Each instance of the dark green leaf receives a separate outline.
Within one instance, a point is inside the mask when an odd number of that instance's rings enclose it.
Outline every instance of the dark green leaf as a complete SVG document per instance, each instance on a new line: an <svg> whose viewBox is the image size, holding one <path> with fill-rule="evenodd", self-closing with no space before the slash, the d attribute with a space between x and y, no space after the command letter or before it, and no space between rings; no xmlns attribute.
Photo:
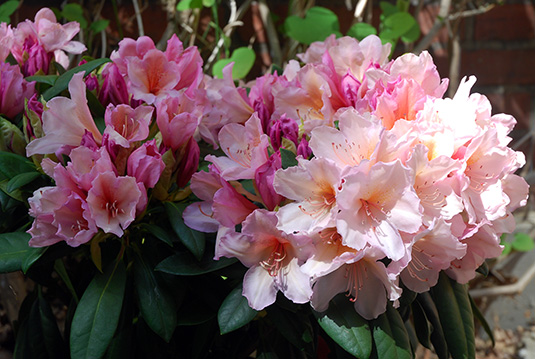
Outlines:
<svg viewBox="0 0 535 359"><path fill-rule="evenodd" d="M23 265L30 257L35 258L38 253L44 252L45 248L37 248L29 247L28 242L31 236L27 233L23 232L13 232L9 233L0 233L0 272L3 273L17 271L23 269Z"/></svg>
<svg viewBox="0 0 535 359"><path fill-rule="evenodd" d="M54 269L59 276L65 284L69 290L76 304L80 303L79 302L79 299L65 267L63 260L61 258L57 258L54 264Z"/></svg>
<svg viewBox="0 0 535 359"><path fill-rule="evenodd" d="M40 324L44 338L44 342L49 358L68 358L68 353L64 341L57 325L56 319L49 305L42 295L40 290L37 302L40 316Z"/></svg>
<svg viewBox="0 0 535 359"><path fill-rule="evenodd" d="M296 160L296 156L292 151L285 149L281 148L280 150L282 166L283 169L298 165L298 161Z"/></svg>
<svg viewBox="0 0 535 359"><path fill-rule="evenodd" d="M209 256L204 256L200 262L196 260L188 253L184 252L180 252L165 259L156 266L155 270L175 275L191 276L203 274L215 271L224 268L237 262L236 258L230 258L222 257L218 260L214 260Z"/></svg>
<svg viewBox="0 0 535 359"><path fill-rule="evenodd" d="M6 191L10 193L11 192L22 187L23 186L30 183L37 178L41 176L40 172L34 172L28 172L19 174L10 179L7 184Z"/></svg>
<svg viewBox="0 0 535 359"><path fill-rule="evenodd" d="M316 6L309 9L304 19L298 16L290 16L285 20L284 24L287 35L297 41L308 45L316 41L323 41L330 35L335 33L337 37L341 36L339 23L336 14L327 8Z"/></svg>
<svg viewBox="0 0 535 359"><path fill-rule="evenodd" d="M205 249L205 239L204 234L186 226L183 220L182 215L183 211L189 205L186 203L165 202L166 211L170 222L173 229L181 241L194 255L199 261L202 257Z"/></svg>
<svg viewBox="0 0 535 359"><path fill-rule="evenodd" d="M449 359L449 352L440 321L438 312L436 307L429 292L428 292L418 294L417 301L421 306L425 314L431 325L431 332L430 339L433 346L437 355L441 359Z"/></svg>
<svg viewBox="0 0 535 359"><path fill-rule="evenodd" d="M275 326L285 339L301 351L307 352L307 347L310 347L309 343L312 341L312 329L307 320L297 312L287 310L278 305L272 305L267 308L267 312Z"/></svg>
<svg viewBox="0 0 535 359"><path fill-rule="evenodd" d="M350 36L355 38L359 40L361 40L370 35L375 35L377 34L377 30L371 25L367 23L355 23L355 24L351 26L347 33L347 36Z"/></svg>
<svg viewBox="0 0 535 359"><path fill-rule="evenodd" d="M104 30L108 27L109 23L109 20L104 19L100 19L90 24L89 29L95 32L96 33L98 33Z"/></svg>
<svg viewBox="0 0 535 359"><path fill-rule="evenodd" d="M33 75L35 76L30 76L25 78L26 81L34 81L38 83L42 83L47 84L51 86L53 86L56 81L58 77L58 75Z"/></svg>
<svg viewBox="0 0 535 359"><path fill-rule="evenodd" d="M23 320L17 336L17 340L14 353L14 357L18 359L48 359L47 351L45 345L45 339L42 331L38 300L34 300L31 306L27 317Z"/></svg>
<svg viewBox="0 0 535 359"><path fill-rule="evenodd" d="M386 311L376 319L372 321L372 326L373 338L378 358L381 359L410 359L412 354L409 338L402 319L397 310L393 308L389 302Z"/></svg>
<svg viewBox="0 0 535 359"><path fill-rule="evenodd" d="M441 272L437 285L430 290L438 312L448 347L453 359L468 359L475 358L473 316L467 293L464 287L450 279L444 272ZM462 297L464 292L464 300Z"/></svg>
<svg viewBox="0 0 535 359"><path fill-rule="evenodd" d="M348 300L344 295L338 295L330 302L328 310L322 313L313 312L320 325L330 337L344 349L351 354L360 358L369 358L372 348L372 336L368 322L359 315L355 310L353 303Z"/></svg>
<svg viewBox="0 0 535 359"><path fill-rule="evenodd" d="M10 23L10 16L15 12L19 5L19 1L15 0L10 0L0 5L0 22L4 22L8 24Z"/></svg>
<svg viewBox="0 0 535 359"><path fill-rule="evenodd" d="M414 326L417 337L419 342L426 348L431 349L430 334L431 336L431 328L429 327L429 323L424 311L421 305L418 301L414 301L412 305L412 310L414 321Z"/></svg>
<svg viewBox="0 0 535 359"><path fill-rule="evenodd" d="M485 261L477 268L476 272L477 272L481 274L486 277L487 277L489 273L489 269L488 265L486 261Z"/></svg>
<svg viewBox="0 0 535 359"><path fill-rule="evenodd" d="M400 11L398 7L388 2L384 1L380 2L380 7L382 11L382 17L383 15L385 19L386 18Z"/></svg>
<svg viewBox="0 0 535 359"><path fill-rule="evenodd" d="M514 239L511 244L512 244L512 249L517 250L515 251L527 252L533 250L535 246L534 240L528 234L519 232L514 234Z"/></svg>
<svg viewBox="0 0 535 359"><path fill-rule="evenodd" d="M258 312L255 310L249 307L247 299L242 294L242 285L240 285L232 290L222 303L218 313L218 321L221 334L225 334L240 328L254 319Z"/></svg>
<svg viewBox="0 0 535 359"><path fill-rule="evenodd" d="M33 172L37 171L34 164L26 158L22 156L13 153L1 151L0 154L0 179L7 179L9 180L18 175L22 173Z"/></svg>
<svg viewBox="0 0 535 359"><path fill-rule="evenodd" d="M140 227L144 232L152 234L152 235L171 247L173 246L173 243L171 235L166 231L162 228L158 226L153 224L144 223L140 225Z"/></svg>
<svg viewBox="0 0 535 359"><path fill-rule="evenodd" d="M26 257L23 261L21 265L21 269L24 274L28 271L33 264L45 253L48 247L43 247L37 248L31 247L33 250Z"/></svg>
<svg viewBox="0 0 535 359"><path fill-rule="evenodd" d="M491 340L492 341L492 345L494 348L495 344L495 339L492 331L487 321L484 316L479 309L472 297L469 295L470 302L475 319L476 317L480 323Z"/></svg>
<svg viewBox="0 0 535 359"><path fill-rule="evenodd" d="M102 274L98 273L93 279L82 296L73 318L70 336L70 349L72 358L101 358L105 352L114 335L118 322L123 300L126 280L126 272L121 260Z"/></svg>
<svg viewBox="0 0 535 359"><path fill-rule="evenodd" d="M67 71L58 78L55 83L53 87L50 88L43 93L43 98L47 101L54 97L58 95L63 91L68 88L68 85L74 74L85 70L85 76L105 63L112 61L107 58L102 58L91 61Z"/></svg>
<svg viewBox="0 0 535 359"><path fill-rule="evenodd" d="M169 342L177 325L177 310L174 298L167 290L164 285L163 281L159 278L159 274L155 273L145 258L138 253L135 258L134 267L134 283L141 312L146 323L151 329L167 342Z"/></svg>

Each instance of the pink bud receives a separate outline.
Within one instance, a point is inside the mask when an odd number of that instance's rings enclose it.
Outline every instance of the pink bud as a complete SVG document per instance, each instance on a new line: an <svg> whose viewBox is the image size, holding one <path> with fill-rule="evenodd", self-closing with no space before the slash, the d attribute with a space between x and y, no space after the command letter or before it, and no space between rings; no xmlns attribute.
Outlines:
<svg viewBox="0 0 535 359"><path fill-rule="evenodd" d="M309 159L312 154L312 150L309 146L308 140L306 139L306 135L303 134L302 138L298 146L297 147L297 155L300 155L304 157L302 158Z"/></svg>
<svg viewBox="0 0 535 359"><path fill-rule="evenodd" d="M273 182L276 171L282 167L280 152L276 152L271 155L267 162L256 169L255 176L255 180L258 191L262 199L268 210L272 211L284 198L276 192L273 186Z"/></svg>
<svg viewBox="0 0 535 359"><path fill-rule="evenodd" d="M158 151L155 140L151 140L146 142L140 147L131 153L128 159L127 166L127 174L136 178L136 182L145 184L145 188L151 188L155 186L159 179L165 167L161 154Z"/></svg>
<svg viewBox="0 0 535 359"><path fill-rule="evenodd" d="M126 83L116 64L112 63L107 65L102 72L102 77L103 79L102 86L99 91L98 97L100 102L106 105L110 103L114 105L123 104L129 104L129 96Z"/></svg>
<svg viewBox="0 0 535 359"><path fill-rule="evenodd" d="M199 160L200 154L200 150L198 145L196 141L191 137L189 141L185 147L185 154L180 163L178 169L177 184L180 188L185 187L191 178L193 174L197 171L198 167Z"/></svg>

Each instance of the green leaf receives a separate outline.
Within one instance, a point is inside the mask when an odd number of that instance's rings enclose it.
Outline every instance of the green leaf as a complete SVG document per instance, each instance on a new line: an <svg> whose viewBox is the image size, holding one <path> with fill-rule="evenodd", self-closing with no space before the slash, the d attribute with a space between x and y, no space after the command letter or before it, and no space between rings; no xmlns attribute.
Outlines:
<svg viewBox="0 0 535 359"><path fill-rule="evenodd" d="M186 248L191 251L198 260L201 260L205 249L205 239L204 234L186 226L183 220L182 215L183 211L189 205L186 203L165 202L165 208L170 222L173 229Z"/></svg>
<svg viewBox="0 0 535 359"><path fill-rule="evenodd" d="M397 310L392 307L392 304L388 303L386 311L376 319L372 321L372 328L373 338L378 358L381 359L410 359L412 355L409 338L402 319Z"/></svg>
<svg viewBox="0 0 535 359"><path fill-rule="evenodd" d="M470 295L468 295L470 300L471 307L474 314L474 317L477 318L480 323L491 340L492 341L492 345L494 348L495 344L495 339L492 331L487 321L484 316L481 312L473 299Z"/></svg>
<svg viewBox="0 0 535 359"><path fill-rule="evenodd" d="M211 7L216 3L215 0L202 0L202 3L204 7Z"/></svg>
<svg viewBox="0 0 535 359"><path fill-rule="evenodd" d="M41 317L39 311L39 307L38 300L33 300L27 316L23 319L18 331L14 353L14 357L18 359L48 359L47 351L45 345L45 341L41 325Z"/></svg>
<svg viewBox="0 0 535 359"><path fill-rule="evenodd" d="M187 276L193 276L211 272L230 266L238 261L234 258L230 258L222 257L218 260L214 260L211 256L205 256L199 261L194 259L189 253L184 252L180 252L165 259L156 266L155 270L164 272L169 274Z"/></svg>
<svg viewBox="0 0 535 359"><path fill-rule="evenodd" d="M449 353L447 345L437 309L435 304L429 292L428 292L418 294L416 301L420 304L425 314L431 325L431 329L432 329L430 337L431 342L435 350L435 352L440 359L449 359Z"/></svg>
<svg viewBox="0 0 535 359"><path fill-rule="evenodd" d="M489 273L489 269L488 265L486 261L485 261L476 269L476 273L477 272L483 275L483 276L487 277Z"/></svg>
<svg viewBox="0 0 535 359"><path fill-rule="evenodd" d="M47 101L54 97L58 95L63 91L68 88L68 85L73 75L78 72L85 71L85 77L91 72L107 62L111 62L111 60L107 58L101 58L99 59L93 60L65 72L65 73L58 77L53 87L50 88L43 93L43 97L45 101Z"/></svg>
<svg viewBox="0 0 535 359"><path fill-rule="evenodd" d="M45 248L37 248L29 247L28 242L31 236L27 233L23 232L13 232L9 233L0 233L0 273L12 272L22 270L24 265L29 258L34 259L44 252Z"/></svg>
<svg viewBox="0 0 535 359"><path fill-rule="evenodd" d="M7 179L9 180L18 175L22 173L33 172L37 171L34 164L25 157L13 153L1 151L0 154L0 179Z"/></svg>
<svg viewBox="0 0 535 359"><path fill-rule="evenodd" d="M138 227L144 232L152 234L155 237L171 247L173 247L173 239L172 237L167 231L160 227L156 225L147 223L143 223Z"/></svg>
<svg viewBox="0 0 535 359"><path fill-rule="evenodd" d="M431 349L431 341L430 343L431 329L428 320L424 311L421 305L417 300L412 303L412 310L414 321L415 332L419 342L426 348Z"/></svg>
<svg viewBox="0 0 535 359"><path fill-rule="evenodd" d="M291 308L287 309L283 309L282 305L271 305L266 309L269 317L270 317L275 326L285 339L301 351L306 352L311 352L307 348L312 341L312 328L308 322L308 320ZM284 304L284 301L279 301L280 304Z"/></svg>
<svg viewBox="0 0 535 359"><path fill-rule="evenodd" d="M400 12L400 11L398 7L388 2L384 1L380 2L380 7L382 11L382 17L386 18L396 13Z"/></svg>
<svg viewBox="0 0 535 359"><path fill-rule="evenodd" d="M531 238L528 234L519 232L514 234L514 239L511 244L513 249L517 251L526 252L528 252L534 249L535 245L533 238Z"/></svg>
<svg viewBox="0 0 535 359"><path fill-rule="evenodd" d="M105 30L108 26L109 24L109 20L104 19L100 19L90 24L89 29L96 33L98 33Z"/></svg>
<svg viewBox="0 0 535 359"><path fill-rule="evenodd" d="M471 359L475 358L475 345L473 315L465 286L463 286L450 279L444 272L441 271L437 285L431 289L431 294L436 305L448 347L453 359Z"/></svg>
<svg viewBox="0 0 535 359"><path fill-rule="evenodd" d="M40 318L39 322L41 327L44 339L44 345L50 358L67 358L68 355L64 341L57 325L56 319L49 305L42 294L40 289L37 302Z"/></svg>
<svg viewBox="0 0 535 359"><path fill-rule="evenodd" d="M177 5L176 7L177 11L184 11L190 9L201 9L203 6L203 0L181 0Z"/></svg>
<svg viewBox="0 0 535 359"><path fill-rule="evenodd" d="M512 250L513 248L511 242L502 241L502 243L501 243L504 247L503 252L502 250L501 256L505 256L509 254Z"/></svg>
<svg viewBox="0 0 535 359"><path fill-rule="evenodd" d="M296 156L292 151L282 148L280 149L282 168L284 169L298 165L298 160L297 162Z"/></svg>
<svg viewBox="0 0 535 359"><path fill-rule="evenodd" d="M370 35L375 35L377 34L377 30L371 25L367 23L355 23L355 24L351 26L347 33L347 36L350 36L355 38L359 40L359 41Z"/></svg>
<svg viewBox="0 0 535 359"><path fill-rule="evenodd" d="M10 24L10 17L17 9L19 5L19 1L15 0L10 0L0 5L0 22L4 22L8 24Z"/></svg>
<svg viewBox="0 0 535 359"><path fill-rule="evenodd" d="M101 358L104 354L108 346L112 339L117 326L124 296L126 280L126 271L121 260L115 266L111 266L104 274L97 273L85 291L76 309L72 323L70 337L70 349L72 358Z"/></svg>
<svg viewBox="0 0 535 359"><path fill-rule="evenodd" d="M28 271L33 264L45 253L48 247L44 247L36 248L30 247L35 250L33 250L29 253L23 261L21 265L21 269L24 274Z"/></svg>
<svg viewBox="0 0 535 359"><path fill-rule="evenodd" d="M353 303L348 300L344 295L337 295L330 303L328 308L324 313L313 312L320 325L333 340L344 349L351 354L359 358L369 358L372 348L372 336L368 322L359 315L355 310Z"/></svg>
<svg viewBox="0 0 535 359"><path fill-rule="evenodd" d="M334 34L338 37L341 36L339 23L336 14L327 8L316 6L309 9L304 19L294 15L290 16L285 20L284 25L287 35L297 41L301 43L309 45L316 41L324 41L329 35Z"/></svg>
<svg viewBox="0 0 535 359"><path fill-rule="evenodd" d="M256 57L255 51L247 47L241 47L234 50L231 57L226 59L221 59L216 62L213 66L212 70L213 76L219 78L223 78L223 68L229 64L229 63L234 62L232 70L232 78L235 80L245 78L251 69L254 64Z"/></svg>
<svg viewBox="0 0 535 359"><path fill-rule="evenodd" d="M414 25L403 35L401 36L401 40L406 43L411 43L417 41L420 37L421 33L419 24L415 21Z"/></svg>
<svg viewBox="0 0 535 359"><path fill-rule="evenodd" d="M34 81L38 83L42 83L47 84L51 86L53 86L59 76L57 75L36 75L32 76L29 76L24 79L27 81Z"/></svg>
<svg viewBox="0 0 535 359"><path fill-rule="evenodd" d="M249 307L247 299L242 294L243 289L241 284L232 290L222 303L218 313L218 320L220 331L222 335L233 331L240 328L248 323L255 318L258 312L255 310Z"/></svg>
<svg viewBox="0 0 535 359"><path fill-rule="evenodd" d="M157 334L167 342L169 342L177 325L177 309L174 297L168 292L159 276L141 255L137 252L134 263L134 283L141 312L144 319L148 326Z"/></svg>
<svg viewBox="0 0 535 359"><path fill-rule="evenodd" d="M83 29L87 28L88 24L83 14L83 9L79 4L73 3L69 3L64 6L62 11L62 15L69 21L75 21L79 23L80 24L80 28Z"/></svg>
<svg viewBox="0 0 535 359"><path fill-rule="evenodd" d="M7 184L6 190L7 192L11 192L22 187L23 186L30 183L37 178L41 176L41 173L40 173L36 171L34 172L28 172L19 174L10 179Z"/></svg>
<svg viewBox="0 0 535 359"><path fill-rule="evenodd" d="M384 24L385 28L391 31L389 35L390 38L397 38L406 34L410 31L413 26L418 26L413 16L408 13L404 12L399 12L389 16L385 18Z"/></svg>

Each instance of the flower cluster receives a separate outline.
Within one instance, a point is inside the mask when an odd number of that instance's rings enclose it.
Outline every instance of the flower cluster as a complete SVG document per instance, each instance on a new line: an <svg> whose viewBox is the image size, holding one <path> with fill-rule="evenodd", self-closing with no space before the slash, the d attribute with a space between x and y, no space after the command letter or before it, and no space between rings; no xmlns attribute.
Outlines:
<svg viewBox="0 0 535 359"><path fill-rule="evenodd" d="M363 318L372 319L384 312L388 301L397 302L403 287L421 293L436 285L441 270L460 283L467 283L485 259L501 254L500 235L514 229L513 209L526 204L528 186L522 178L513 173L525 163L524 155L507 147L515 120L507 114L491 115L491 106L487 98L479 94L469 94L476 78L462 79L454 98L443 98L449 81L441 80L429 53L407 54L389 62L390 45L382 45L378 37L370 36L359 42L353 38L331 36L326 41L313 44L299 57L303 64L290 60L282 74L267 74L244 86L236 87L231 78L231 64L224 71L224 79L207 81L206 90L213 107L199 127L204 139L222 149L224 156L208 155L209 169L192 175L191 190L202 201L191 204L184 212L185 223L202 232L217 232L216 257L236 257L249 269L244 278L243 293L252 308L259 310L274 303L278 290L295 303L310 303L317 312L327 310L331 298L345 292Z"/></svg>

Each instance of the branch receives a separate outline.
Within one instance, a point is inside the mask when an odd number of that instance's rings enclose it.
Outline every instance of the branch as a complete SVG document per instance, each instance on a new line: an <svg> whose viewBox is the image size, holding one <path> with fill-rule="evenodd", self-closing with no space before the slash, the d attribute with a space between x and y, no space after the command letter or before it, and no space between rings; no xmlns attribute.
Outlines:
<svg viewBox="0 0 535 359"><path fill-rule="evenodd" d="M522 293L525 288L529 283L535 275L535 262L531 266L517 282L513 284L487 288L474 289L469 291L472 298L478 298L488 296L492 296L512 294L518 294Z"/></svg>
<svg viewBox="0 0 535 359"><path fill-rule="evenodd" d="M134 7L136 19L137 21L139 36L144 36L144 29L141 15L138 2L137 0L132 0L133 5Z"/></svg>

